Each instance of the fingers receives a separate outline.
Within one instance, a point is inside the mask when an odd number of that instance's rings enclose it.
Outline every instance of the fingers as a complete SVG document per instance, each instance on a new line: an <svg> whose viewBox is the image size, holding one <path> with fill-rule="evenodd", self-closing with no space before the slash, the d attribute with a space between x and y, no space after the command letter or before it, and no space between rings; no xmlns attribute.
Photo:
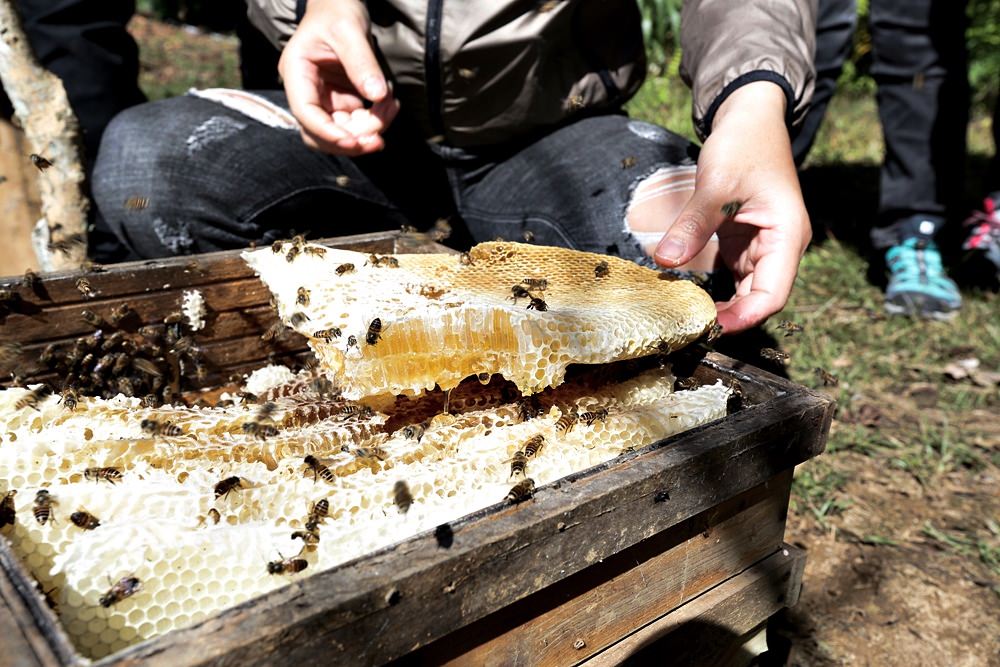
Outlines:
<svg viewBox="0 0 1000 667"><path fill-rule="evenodd" d="M335 31L336 53L350 82L358 92L371 102L378 102L384 99L388 93L388 87L369 40L367 29L360 29L349 20L331 26L331 31Z"/></svg>
<svg viewBox="0 0 1000 667"><path fill-rule="evenodd" d="M696 188L694 194L658 245L654 253L654 260L661 265L669 267L676 267L689 261L702 250L712 235L723 221L721 209L713 197L706 193L709 188Z"/></svg>

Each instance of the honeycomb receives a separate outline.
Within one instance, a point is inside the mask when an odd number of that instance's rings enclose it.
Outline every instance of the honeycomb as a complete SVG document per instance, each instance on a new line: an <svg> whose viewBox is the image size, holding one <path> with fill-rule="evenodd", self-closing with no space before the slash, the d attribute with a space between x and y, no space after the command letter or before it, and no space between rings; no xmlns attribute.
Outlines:
<svg viewBox="0 0 1000 667"><path fill-rule="evenodd" d="M268 367L249 380L261 402L223 395L222 407L143 407L139 399L81 397L73 410L55 394L28 400L30 389L17 388L0 391L0 492L16 491L14 524L0 529L53 603L68 634L83 655L96 660L137 642L199 621L253 597L499 502L526 476L538 487L662 438L725 415L729 388L719 384L675 392L671 373L650 360L571 370L562 386L522 399L512 384L498 377L467 381L450 392L448 413L442 411L445 395L437 390L414 397L383 397L373 411L348 400L322 376ZM307 545L292 533L307 534L311 518L320 539ZM100 523L79 525L70 516L86 511ZM394 321L383 342L389 351L403 344L393 338ZM40 512L35 499L43 488L52 502ZM583 336L583 319L576 332L568 318L553 323ZM512 474L512 462L527 461L523 473ZM95 468L116 468L119 475L86 472ZM537 451L529 458L522 455L530 442ZM512 310L495 309L513 323ZM306 456L316 457L315 470L306 464Z"/></svg>
<svg viewBox="0 0 1000 667"><path fill-rule="evenodd" d="M621 259L566 249L504 242L482 243L463 255L417 254L390 256L367 255L294 241L243 254L245 259L273 292L282 321L307 337L322 365L329 369L349 399L378 395L415 395L434 388L451 389L468 376L501 374L527 395L560 384L569 364L599 364L675 350L708 333L715 323L715 306L707 293L689 281L665 280L663 274Z"/></svg>

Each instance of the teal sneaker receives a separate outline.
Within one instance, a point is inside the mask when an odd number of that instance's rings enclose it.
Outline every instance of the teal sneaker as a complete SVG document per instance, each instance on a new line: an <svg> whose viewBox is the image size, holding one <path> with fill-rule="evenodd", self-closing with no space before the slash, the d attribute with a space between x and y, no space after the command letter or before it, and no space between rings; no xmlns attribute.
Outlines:
<svg viewBox="0 0 1000 667"><path fill-rule="evenodd" d="M910 237L888 249L885 256L888 268L891 273L885 295L885 309L891 314L901 314L941 320L947 320L954 316L961 306L962 300L956 284L944 274L940 253L933 241L917 237Z"/></svg>

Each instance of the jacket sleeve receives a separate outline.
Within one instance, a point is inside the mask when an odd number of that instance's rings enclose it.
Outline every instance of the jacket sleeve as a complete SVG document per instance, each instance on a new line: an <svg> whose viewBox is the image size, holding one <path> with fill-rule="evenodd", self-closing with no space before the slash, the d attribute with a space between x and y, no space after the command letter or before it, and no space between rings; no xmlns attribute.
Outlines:
<svg viewBox="0 0 1000 667"><path fill-rule="evenodd" d="M280 50L284 47L304 13L306 0L247 0L247 13L251 24L261 31L270 42Z"/></svg>
<svg viewBox="0 0 1000 667"><path fill-rule="evenodd" d="M715 113L724 100L737 88L751 82L762 80L774 82L784 90L787 98L787 122L792 126L805 116L812 94L815 75L814 65L817 0L685 0L682 11L681 34L682 59L681 76L693 91L693 116L696 131L703 140L710 134Z"/></svg>

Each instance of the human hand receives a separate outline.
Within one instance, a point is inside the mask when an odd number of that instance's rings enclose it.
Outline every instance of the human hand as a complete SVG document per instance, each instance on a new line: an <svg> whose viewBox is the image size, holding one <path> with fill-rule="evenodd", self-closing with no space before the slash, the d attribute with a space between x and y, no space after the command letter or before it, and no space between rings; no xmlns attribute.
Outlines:
<svg viewBox="0 0 1000 667"><path fill-rule="evenodd" d="M713 233L718 233L720 256L736 280L736 293L729 302L717 303L718 321L725 332L735 332L751 328L783 308L791 290L800 260L811 238L811 229L792 156L789 136L784 122L786 101L783 90L773 83L761 81L745 85L733 92L718 109L711 133L705 142L698 161L695 192L657 247L654 258L661 265L675 267L688 262L703 248Z"/></svg>
<svg viewBox="0 0 1000 667"><path fill-rule="evenodd" d="M282 53L278 68L283 80L291 111L299 122L303 141L312 148L339 155L355 156L376 152L384 147L383 133L395 116L399 107L378 64L369 40L369 17L364 4L358 0L313 0L308 3L304 17ZM366 101L374 103L369 110L364 108Z"/></svg>

